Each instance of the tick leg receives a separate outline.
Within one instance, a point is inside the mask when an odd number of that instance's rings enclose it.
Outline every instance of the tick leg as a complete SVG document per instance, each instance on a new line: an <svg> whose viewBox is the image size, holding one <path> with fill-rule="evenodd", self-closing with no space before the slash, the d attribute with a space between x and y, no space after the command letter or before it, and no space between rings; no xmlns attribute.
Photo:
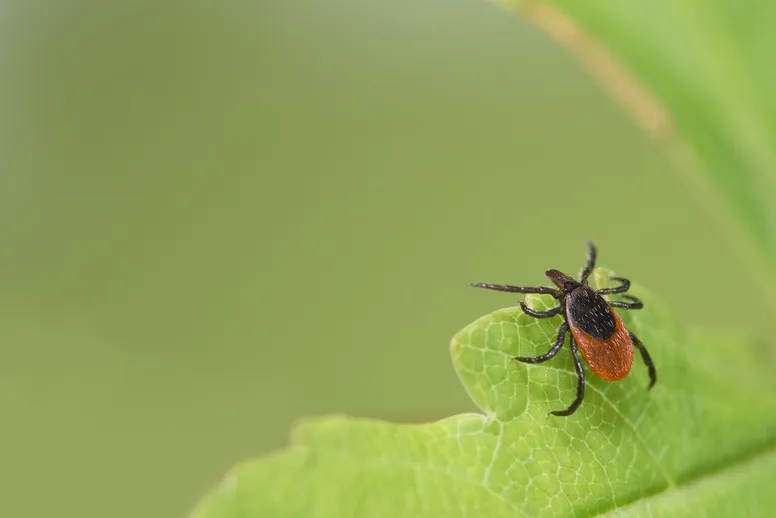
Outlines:
<svg viewBox="0 0 776 518"><path fill-rule="evenodd" d="M524 302L520 301L519 303L523 312L526 314L535 318L549 318L561 314L563 309L562 306L559 306L546 311L536 311L526 306Z"/></svg>
<svg viewBox="0 0 776 518"><path fill-rule="evenodd" d="M548 294L553 296L554 298L559 299L563 297L563 294L558 290L553 288L540 286L538 287L524 287L507 285L503 285L484 283L471 283L470 285L474 287L498 291L532 294Z"/></svg>
<svg viewBox="0 0 776 518"><path fill-rule="evenodd" d="M574 360L576 370L578 377L577 394L576 398L566 410L558 411L551 411L550 413L557 416L568 416L574 413L584 399L585 385L585 376L584 371L578 352L577 345L572 335L570 340L572 356Z"/></svg>
<svg viewBox="0 0 776 518"><path fill-rule="evenodd" d="M645 346L637 336L631 332L629 332L631 338L634 344L638 349L644 362L648 368L649 372L650 379L650 383L648 389L652 388L656 382L657 377L656 374L656 369L652 360Z"/></svg>
<svg viewBox="0 0 776 518"><path fill-rule="evenodd" d="M612 288L607 288L596 290L599 294L603 295L608 294L617 294L626 292L630 287L630 282L628 279L620 277L611 277L611 280L620 282L620 285Z"/></svg>
<svg viewBox="0 0 776 518"><path fill-rule="evenodd" d="M587 243L588 251L587 261L585 266L580 274L580 282L584 284L589 276L592 272L595 266L597 253L595 246L592 242L588 241Z"/></svg>
<svg viewBox="0 0 776 518"><path fill-rule="evenodd" d="M560 327L556 341L548 352L537 357L516 357L512 359L525 363L532 363L530 364L540 363L548 360L555 356L562 346L565 341L566 334L569 328L567 323L565 321Z"/></svg>
<svg viewBox="0 0 776 518"><path fill-rule="evenodd" d="M632 310L639 309L643 309L643 302L639 299L630 295L624 295L622 296L631 302L614 301L610 301L609 304L613 307Z"/></svg>

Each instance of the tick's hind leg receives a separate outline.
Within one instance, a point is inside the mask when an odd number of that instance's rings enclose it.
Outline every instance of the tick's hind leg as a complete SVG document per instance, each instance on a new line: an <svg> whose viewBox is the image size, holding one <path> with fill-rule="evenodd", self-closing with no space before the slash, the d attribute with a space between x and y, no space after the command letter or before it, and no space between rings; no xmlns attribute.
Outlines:
<svg viewBox="0 0 776 518"><path fill-rule="evenodd" d="M588 255L586 264L580 274L580 282L584 284L592 272L595 267L596 260L597 254L596 248L592 242L588 241L587 243L588 251Z"/></svg>
<svg viewBox="0 0 776 518"><path fill-rule="evenodd" d="M657 377L656 374L656 369L652 360L645 346L637 336L631 332L629 332L631 338L634 344L638 349L644 362L648 368L650 379L650 383L648 389L652 388L656 382Z"/></svg>
<svg viewBox="0 0 776 518"><path fill-rule="evenodd" d="M584 371L578 352L577 345L572 335L570 340L572 356L574 360L576 371L578 376L577 393L576 399L572 403L566 410L558 411L551 411L550 413L557 416L568 416L574 413L584 399L585 385L585 376Z"/></svg>
<svg viewBox="0 0 776 518"><path fill-rule="evenodd" d="M615 287L596 290L599 294L603 295L610 294L615 294L624 293L628 291L631 283L628 279L620 277L611 277L611 280L615 281L620 282L620 285Z"/></svg>
<svg viewBox="0 0 776 518"><path fill-rule="evenodd" d="M561 314L563 310L562 306L559 306L546 311L537 311L530 308L522 301L520 301L519 304L521 308L524 313L535 318L549 318Z"/></svg>
<svg viewBox="0 0 776 518"><path fill-rule="evenodd" d="M630 295L621 295L630 302L614 301L609 301L610 306L618 308L625 309L634 310L643 308L643 302L639 299Z"/></svg>
<svg viewBox="0 0 776 518"><path fill-rule="evenodd" d="M559 329L556 341L548 352L537 357L516 357L512 359L525 363L532 363L530 364L540 363L548 360L555 356L562 346L565 341L566 334L569 328L567 323L564 322Z"/></svg>

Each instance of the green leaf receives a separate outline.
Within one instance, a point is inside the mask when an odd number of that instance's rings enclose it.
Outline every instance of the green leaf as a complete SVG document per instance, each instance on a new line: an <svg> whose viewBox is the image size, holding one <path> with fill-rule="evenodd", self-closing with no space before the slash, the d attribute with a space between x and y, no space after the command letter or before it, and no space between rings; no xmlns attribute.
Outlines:
<svg viewBox="0 0 776 518"><path fill-rule="evenodd" d="M688 179L697 200L707 204L707 212L715 227L727 227L728 245L740 252L765 276L760 284L774 302L776 294L776 135L776 76L773 72L773 51L776 47L776 3L733 0L583 0L497 0L516 9L574 51L616 98L626 106L643 126L663 143Z"/></svg>
<svg viewBox="0 0 776 518"><path fill-rule="evenodd" d="M647 392L648 372L637 356L632 373L621 382L609 383L588 373L586 399L574 415L565 418L546 415L551 410L566 408L575 396L576 378L568 346L544 365L528 365L510 360L514 355L538 355L548 350L561 318L539 320L526 316L516 306L500 310L471 323L451 340L452 361L468 393L484 413L459 415L429 424L406 425L343 417L330 417L304 422L295 430L291 446L283 452L239 465L200 505L193 515L200 518L267 517L440 517L591 516L609 513L624 516L765 516L776 504L776 405L773 357L742 342L689 332L676 322L650 293L634 285L632 293L645 301L645 310L622 313L628 327L644 341L658 368L658 383ZM553 300L527 295L530 307L544 309ZM594 283L604 286L610 272L597 269Z"/></svg>

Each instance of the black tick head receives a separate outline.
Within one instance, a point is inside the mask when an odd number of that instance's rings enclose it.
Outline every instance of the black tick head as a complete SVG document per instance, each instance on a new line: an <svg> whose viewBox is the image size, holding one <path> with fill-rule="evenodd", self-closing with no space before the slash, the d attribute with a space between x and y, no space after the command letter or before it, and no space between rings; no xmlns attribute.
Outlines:
<svg viewBox="0 0 776 518"><path fill-rule="evenodd" d="M545 276L551 280L557 287L565 293L569 293L582 285L579 282L573 278L555 269L550 269L545 271Z"/></svg>

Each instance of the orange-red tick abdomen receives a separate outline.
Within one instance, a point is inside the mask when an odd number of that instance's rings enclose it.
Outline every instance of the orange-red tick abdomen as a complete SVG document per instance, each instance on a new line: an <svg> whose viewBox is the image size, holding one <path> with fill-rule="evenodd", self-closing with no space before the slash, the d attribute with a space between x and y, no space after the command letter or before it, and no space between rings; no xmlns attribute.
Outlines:
<svg viewBox="0 0 776 518"><path fill-rule="evenodd" d="M583 287L571 294L567 303L567 315L570 331L591 371L607 381L616 381L624 378L630 372L633 362L633 342L621 318L606 302L602 297L589 288Z"/></svg>

